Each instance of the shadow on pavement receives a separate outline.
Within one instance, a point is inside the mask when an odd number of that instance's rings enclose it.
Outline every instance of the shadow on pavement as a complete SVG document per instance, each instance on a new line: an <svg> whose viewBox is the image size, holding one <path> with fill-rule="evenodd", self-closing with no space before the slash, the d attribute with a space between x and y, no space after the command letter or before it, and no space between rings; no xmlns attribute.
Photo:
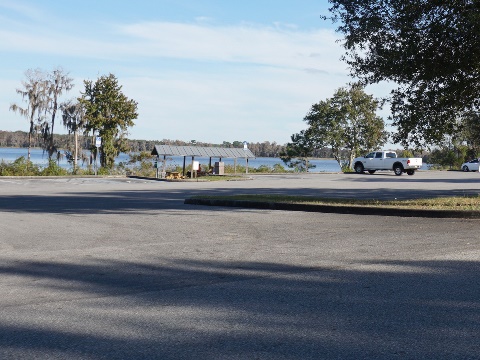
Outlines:
<svg viewBox="0 0 480 360"><path fill-rule="evenodd" d="M355 269L294 267L278 263L196 261L192 260L171 260L159 258L157 264L91 260L87 265L56 262L15 262L1 261L0 272L3 282L10 279L34 281L38 292L35 317L22 324L6 323L0 315L0 357L20 358L34 354L37 358L102 359L251 359L255 358L268 359L472 359L480 357L479 322L480 299L479 262L441 261L365 262ZM68 302L63 304L60 298L69 294L92 299L115 297L122 301L105 309L97 302L82 307L93 312L84 314L69 314ZM42 295L53 290L60 294L55 312L58 319L78 317L72 323L62 324L60 320L49 318L49 310L41 308ZM10 311L22 313L22 307L2 306L0 314ZM117 311L114 324L110 317L112 311ZM132 310L132 314L125 310L125 305ZM85 332L85 324L92 325Z"/></svg>
<svg viewBox="0 0 480 360"><path fill-rule="evenodd" d="M185 190L162 190L112 191L60 193L53 195L0 195L0 211L10 212L80 214L85 213L96 214L109 213L113 214L141 212L164 209L185 209L184 200L193 196L210 195L265 194L313 196L331 198L352 198L385 200L386 199L408 199L422 197L434 197L445 196L445 191L432 189L426 194L417 192L413 189L368 189L364 189L306 188L297 189L281 188L268 189L236 188L235 189L218 187L214 189L204 190L189 189ZM463 196L471 194L477 195L479 190L475 189L468 190L463 189L448 191L449 196Z"/></svg>

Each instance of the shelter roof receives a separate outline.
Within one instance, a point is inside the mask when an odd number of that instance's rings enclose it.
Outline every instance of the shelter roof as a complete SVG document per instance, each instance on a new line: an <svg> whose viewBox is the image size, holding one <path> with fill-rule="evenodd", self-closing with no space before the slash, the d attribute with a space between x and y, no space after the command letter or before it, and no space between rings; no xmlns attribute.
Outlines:
<svg viewBox="0 0 480 360"><path fill-rule="evenodd" d="M152 155L160 156L164 155L171 156L192 156L207 157L230 158L255 158L255 156L249 149L241 148L230 148L210 147L188 146L155 145L152 151Z"/></svg>

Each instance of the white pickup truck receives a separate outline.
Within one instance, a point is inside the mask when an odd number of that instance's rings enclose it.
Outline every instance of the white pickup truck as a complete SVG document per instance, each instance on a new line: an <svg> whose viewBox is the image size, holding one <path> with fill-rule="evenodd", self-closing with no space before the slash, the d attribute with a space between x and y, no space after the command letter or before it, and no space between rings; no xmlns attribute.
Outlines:
<svg viewBox="0 0 480 360"><path fill-rule="evenodd" d="M358 157L353 160L353 166L356 173L363 173L367 171L371 174L378 170L393 170L396 176L402 175L405 171L409 175L414 175L415 171L419 169L422 165L422 158L397 158L397 154L393 151L375 151L377 152L372 152L362 157Z"/></svg>

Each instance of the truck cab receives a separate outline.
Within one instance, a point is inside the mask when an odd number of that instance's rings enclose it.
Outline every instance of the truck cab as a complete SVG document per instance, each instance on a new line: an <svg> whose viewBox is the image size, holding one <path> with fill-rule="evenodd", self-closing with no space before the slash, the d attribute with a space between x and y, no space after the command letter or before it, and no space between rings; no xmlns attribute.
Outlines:
<svg viewBox="0 0 480 360"><path fill-rule="evenodd" d="M386 166L384 160L385 159L397 158L397 154L395 152L375 151L377 152L372 152L368 154L365 156L366 162L364 166L365 168L378 169L382 169L386 168Z"/></svg>

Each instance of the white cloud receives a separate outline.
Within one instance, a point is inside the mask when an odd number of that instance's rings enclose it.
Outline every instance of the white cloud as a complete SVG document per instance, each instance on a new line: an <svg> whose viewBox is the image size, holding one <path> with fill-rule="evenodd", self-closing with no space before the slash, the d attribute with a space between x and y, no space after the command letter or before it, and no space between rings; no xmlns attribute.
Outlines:
<svg viewBox="0 0 480 360"><path fill-rule="evenodd" d="M289 28L243 25L218 27L200 23L194 24L163 22L138 23L127 25L117 25L99 24L94 36L83 24L73 22L66 30L46 27L41 22L19 26L0 26L0 42L2 51L10 51L60 55L60 56L104 59L163 58L240 63L248 63L272 66L315 69L326 71L343 72L345 65L339 61L342 51L339 45L334 41L338 38L332 30L299 31Z"/></svg>
<svg viewBox="0 0 480 360"><path fill-rule="evenodd" d="M160 140L164 138L215 142L239 140L288 142L291 134L306 127L302 120L312 104L333 95L334 90L346 84L348 80L345 64L339 60L342 51L332 30L299 31L294 25L277 24L261 26L244 23L230 26L214 26L209 19L199 19L197 23L143 22L126 25L99 24L98 33L93 36L83 24L72 22L63 32L42 23L12 28L0 24L0 51L11 54L48 57L53 66L60 64L75 74L77 87L66 97L75 97L82 88L82 79L92 79L109 72L116 74L125 94L139 103L139 117L131 133L131 138ZM5 114L5 104L0 103L0 129L27 129L21 126L10 126L15 114ZM10 94L15 96L14 89L20 85L21 78L13 84L8 84Z"/></svg>
<svg viewBox="0 0 480 360"><path fill-rule="evenodd" d="M186 24L162 22L142 23L119 27L119 33L131 38L129 44L133 49L134 53L141 56L169 57L174 58L259 64L263 65L299 68L316 68L327 71L344 71L345 65L339 61L342 50L336 42L337 38L334 32L330 30L320 30L305 32L286 30L269 27L238 26L222 27L215 27L196 24Z"/></svg>
<svg viewBox="0 0 480 360"><path fill-rule="evenodd" d="M139 106L139 117L136 122L135 137L160 140L164 138L175 139L192 139L215 142L239 140L246 140L252 142L269 140L283 143L289 141L290 135L303 129L305 125L302 120L312 104L332 95L335 88L345 84L345 76L332 77L325 75L313 76L302 71L274 68L266 69L251 68L243 72L213 75L197 73L173 73L160 77L131 78L123 83L125 94L132 98L143 99ZM327 87L321 85L329 82Z"/></svg>
<svg viewBox="0 0 480 360"><path fill-rule="evenodd" d="M27 5L16 0L14 1L8 1L2 0L4 1L0 1L0 8L4 8L4 12L11 12L19 16L32 20L36 21L41 20L45 20L46 16L45 12L38 7L33 5ZM9 19L5 16L2 16L2 19Z"/></svg>

